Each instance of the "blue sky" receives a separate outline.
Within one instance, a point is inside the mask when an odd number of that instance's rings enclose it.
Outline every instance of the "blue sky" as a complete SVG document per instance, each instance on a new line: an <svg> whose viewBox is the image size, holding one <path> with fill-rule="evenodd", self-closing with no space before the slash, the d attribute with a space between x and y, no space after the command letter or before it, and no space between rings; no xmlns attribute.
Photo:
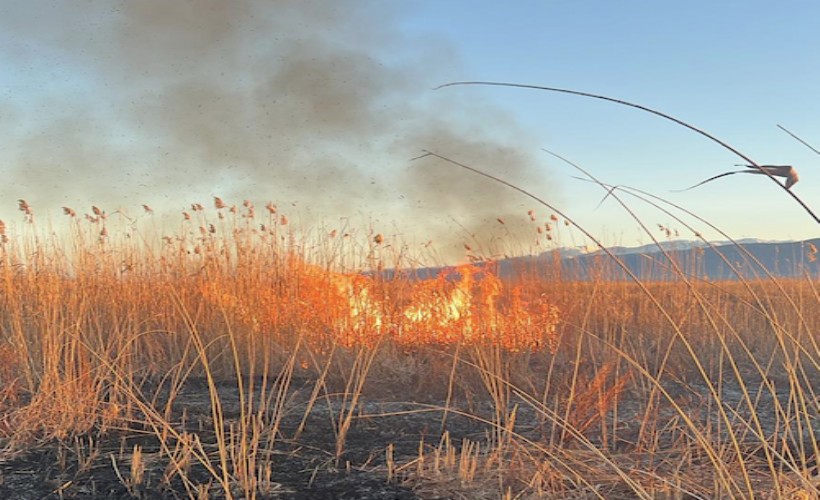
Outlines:
<svg viewBox="0 0 820 500"><path fill-rule="evenodd" d="M558 2L478 2L468 8L459 3L431 2L408 26L453 41L466 69L455 79L507 81L582 90L632 101L666 112L712 133L761 163L795 164L802 176L794 191L810 205L820 199L820 184L814 180L820 171L819 157L775 127L780 123L813 144L820 146L820 101L814 97L820 84L820 72L815 63L820 34L813 24L820 14L817 2L647 2L564 1ZM767 179L750 176L731 176L682 194L668 193L732 168L739 159L694 133L639 111L577 97L526 90L495 88L456 88L446 92L482 93L513 114L543 145L575 161L609 182L626 184L648 190L701 213L734 236L778 239L815 237L819 227ZM562 185L567 204L590 220L599 217L602 231L631 236L629 226L618 222L624 214L611 203L593 213L586 210L597 203L589 187L564 179ZM560 163L545 157L545 165L554 172L566 170ZM658 216L656 222L674 224Z"/></svg>
<svg viewBox="0 0 820 500"><path fill-rule="evenodd" d="M662 2L634 1L452 2L421 0L399 2L241 1L167 2L156 0L74 3L42 1L0 3L0 133L5 137L0 156L6 172L0 217L14 225L21 219L13 199L28 198L43 217L59 219L61 205L83 210L95 204L136 214L144 202L175 217L192 202L208 202L215 193L236 204L245 198L291 207L292 217L315 229L352 224L394 236L412 247L433 238L446 261L463 257L462 242L486 242L485 253L538 251L553 242L535 248L527 211L534 208L542 219L551 213L516 193L431 159L407 162L422 149L431 149L520 184L556 206L608 244L638 245L649 239L612 199L597 209L601 188L572 179L576 171L539 150L546 147L583 166L604 181L647 190L700 214L735 238L796 239L816 237L819 227L792 199L762 176L734 175L684 193L671 193L732 168L740 159L688 130L640 111L586 98L520 89L467 87L433 90L434 85L461 80L490 80L568 88L628 100L666 112L714 134L762 164L794 164L802 176L793 191L812 207L820 198L820 158L777 128L778 123L820 147L817 52L820 5L815 2ZM669 216L631 200L630 205L648 226L665 225L692 236ZM565 234L562 244L583 244L582 236ZM712 239L723 239L699 225L697 229ZM496 216L509 222L500 228Z"/></svg>

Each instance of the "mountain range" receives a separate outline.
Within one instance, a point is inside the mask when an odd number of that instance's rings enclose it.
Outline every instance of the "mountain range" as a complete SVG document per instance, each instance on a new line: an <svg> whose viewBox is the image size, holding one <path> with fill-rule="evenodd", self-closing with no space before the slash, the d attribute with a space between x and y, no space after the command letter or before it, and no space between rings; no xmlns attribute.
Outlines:
<svg viewBox="0 0 820 500"><path fill-rule="evenodd" d="M631 275L643 280L656 281L678 280L681 272L691 277L712 280L727 280L763 278L770 276L789 278L800 277L820 278L820 237L811 240L770 242L753 239L739 240L733 243L674 240L636 247L614 247L588 252L575 248L560 248L536 255L505 258L477 265L491 265L500 277L528 276L549 279L586 280L592 279L619 280L631 279ZM408 275L417 279L433 278L453 267L444 266L415 269ZM385 270L385 277L391 277L398 272Z"/></svg>

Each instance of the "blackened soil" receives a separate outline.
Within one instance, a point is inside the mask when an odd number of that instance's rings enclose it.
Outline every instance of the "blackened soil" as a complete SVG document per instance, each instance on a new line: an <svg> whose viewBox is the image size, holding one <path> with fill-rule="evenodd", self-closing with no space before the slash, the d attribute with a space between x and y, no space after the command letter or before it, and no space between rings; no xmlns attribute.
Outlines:
<svg viewBox="0 0 820 500"><path fill-rule="evenodd" d="M397 464L416 458L421 441L437 446L441 436L442 411L420 411L418 406L406 403L360 403L341 449L337 454L337 437L343 401L330 398L319 400L308 410L307 400L293 394L289 409L282 418L276 441L268 452L260 451L258 457L270 474L258 474L266 480L256 488L256 499L370 499L399 500L420 498L410 488L402 485L400 480L387 481L386 450L390 444ZM176 499L196 497L207 490L207 499L226 498L224 490L205 467L193 460L186 466L187 485L179 474L172 474L168 452L163 451L157 438L146 428L111 431L42 444L0 459L0 499ZM175 398L173 421L178 431L197 436L214 464L219 464L211 409L207 387L194 381ZM487 426L472 419L450 414L447 418L447 429L455 441L464 437L479 440L488 437ZM227 429L240 417L237 388L227 385L219 390ZM131 464L135 445L141 448L143 471L141 480L132 479ZM249 498L240 483L230 485L233 498Z"/></svg>
<svg viewBox="0 0 820 500"><path fill-rule="evenodd" d="M495 432L486 421L493 418L491 402L462 402L472 419L451 411L444 415L440 407L402 402L358 401L341 450L337 449L341 418L349 404L342 396L323 395L310 404L312 384L293 384L279 417L275 443L263 443L256 455L255 477L260 479L253 493L257 499L351 499L480 498L460 483L449 489L417 481L405 482L401 473L388 482L388 445L396 465L408 464L418 457L420 448L427 453L439 445L445 430L452 444L468 439L486 449ZM134 425L128 429L101 431L56 442L48 442L11 454L0 454L0 500L69 499L143 499L226 498L225 487L199 461L176 454L185 478L170 466L169 450L163 448L149 425ZM191 380L173 399L170 419L176 434L200 441L209 461L219 470L220 461L208 387L201 381ZM722 389L722 402L739 418L748 419L753 410L768 436L780 426L772 407L777 402L766 392L751 395L757 404L754 410L743 407L743 392L726 385ZM640 398L623 398L618 408L620 442L612 443L612 452L628 454L640 431L643 408L634 402ZM515 432L535 442L551 439L531 405L519 404L516 411ZM709 392L703 386L668 386L667 391L699 411L699 418L715 421L714 408L701 403ZM226 436L236 427L241 415L237 386L226 384L218 388ZM796 429L794 435L806 442L794 444L795 449L811 449L813 437L820 434L820 419L812 429ZM258 391L253 397L253 408L262 410L266 426L277 420L270 405L265 405ZM227 487L234 499L250 498L237 478L228 478ZM676 447L676 434L658 436L660 447ZM660 408L657 418L671 421L678 416L671 408ZM143 393L159 393L155 407L163 410L168 397L160 389ZM141 450L140 468L131 467L136 446ZM782 406L788 405L788 391L777 395ZM592 428L587 436L593 444L600 445ZM172 449L180 442L169 437L164 443ZM131 470L143 471L138 479ZM635 468L647 465L636 461Z"/></svg>

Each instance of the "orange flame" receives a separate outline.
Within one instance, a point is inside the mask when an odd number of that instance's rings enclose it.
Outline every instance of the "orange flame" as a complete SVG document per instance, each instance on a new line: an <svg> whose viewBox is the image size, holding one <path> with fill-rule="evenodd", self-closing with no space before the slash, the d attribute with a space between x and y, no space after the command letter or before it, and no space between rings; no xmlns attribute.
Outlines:
<svg viewBox="0 0 820 500"><path fill-rule="evenodd" d="M283 335L287 332L299 331L310 340L325 345L334 342L344 346L371 345L387 337L403 346L444 345L457 343L498 345L509 350L538 349L544 347L554 350L558 344L556 329L559 319L558 309L542 297L524 293L522 285L510 286L496 276L490 265L465 265L442 272L437 278L417 281L406 279L382 281L360 274L335 272L307 263L296 257L286 259L284 269L273 293L268 290L244 290L246 297L221 288L218 283L206 283L202 288L204 298L217 305L240 321L253 326L254 332Z"/></svg>

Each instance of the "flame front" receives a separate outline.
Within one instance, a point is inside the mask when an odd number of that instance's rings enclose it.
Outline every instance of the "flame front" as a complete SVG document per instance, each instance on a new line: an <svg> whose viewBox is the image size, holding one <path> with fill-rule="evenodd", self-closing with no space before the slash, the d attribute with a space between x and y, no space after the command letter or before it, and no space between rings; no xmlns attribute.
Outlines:
<svg viewBox="0 0 820 500"><path fill-rule="evenodd" d="M403 346L466 344L494 344L510 350L538 349L544 347L554 350L558 342L556 328L559 318L558 309L542 297L525 299L521 285L508 285L495 275L490 266L465 265L442 272L437 278L425 280L402 279L383 281L360 274L334 272L293 258L288 260L279 289L288 291L287 297L268 292L267 299L250 306L237 294L222 290L215 283L206 283L202 289L206 300L232 313L254 327L257 333L275 335L280 332L297 330L309 340L318 343L336 342L344 346L371 345L388 337ZM255 294L249 292L246 299L252 301Z"/></svg>

